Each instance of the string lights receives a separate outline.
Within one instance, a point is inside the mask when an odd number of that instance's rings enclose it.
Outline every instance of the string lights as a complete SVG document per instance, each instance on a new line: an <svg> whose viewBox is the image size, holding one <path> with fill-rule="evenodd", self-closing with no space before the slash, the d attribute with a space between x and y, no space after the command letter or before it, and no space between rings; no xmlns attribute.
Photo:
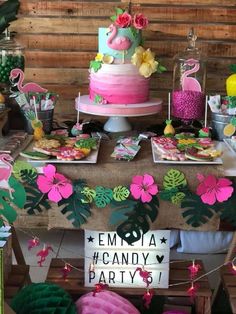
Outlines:
<svg viewBox="0 0 236 314"><path fill-rule="evenodd" d="M197 277L198 271L200 270L201 266L195 263L195 260L191 260L192 264L188 268L190 275L190 279L179 283L169 284L169 287L190 284L190 288L186 291L189 296L193 300L200 286L197 282L201 279L220 269L221 268L226 265L229 265L233 273L236 274L236 256L230 261L226 262L207 272L202 275ZM141 265L143 267L137 267L135 271L142 277L143 281L146 286L146 290L143 296L144 306L148 308L151 302L152 298L154 294L154 290L150 288L151 280L151 273ZM38 262L39 266L43 266L43 264L48 256L50 252L55 253L51 245L43 244L43 249L37 252L36 256L40 257ZM67 262L57 254L57 258L64 262L64 266L61 270L62 276L66 281L68 274L73 270L85 273L83 269L78 268ZM33 248L40 245L40 238L21 229L17 229L26 234L32 238L28 241L28 249L32 251ZM100 282L94 285L93 296L102 291L110 287L104 282ZM91 260L88 271L95 271L95 264L94 257L90 257L78 255L82 258L87 258ZM173 263L190 262L190 260L175 260L168 263ZM64 248L63 248L59 248L68 252L73 252L69 250ZM144 266L150 266L155 263L151 263ZM128 264L134 266L133 264Z"/></svg>

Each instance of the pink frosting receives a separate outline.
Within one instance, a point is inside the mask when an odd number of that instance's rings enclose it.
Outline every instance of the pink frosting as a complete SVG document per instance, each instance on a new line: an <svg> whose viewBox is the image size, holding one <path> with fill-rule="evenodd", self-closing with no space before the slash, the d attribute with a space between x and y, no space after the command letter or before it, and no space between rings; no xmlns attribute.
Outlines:
<svg viewBox="0 0 236 314"><path fill-rule="evenodd" d="M130 75L116 75L108 73L99 73L99 71L96 73L90 73L90 85L89 92L91 100L94 100L95 96L98 95L102 96L108 103L113 104L131 104L142 103L148 101L149 97L149 79L147 79L138 74Z"/></svg>

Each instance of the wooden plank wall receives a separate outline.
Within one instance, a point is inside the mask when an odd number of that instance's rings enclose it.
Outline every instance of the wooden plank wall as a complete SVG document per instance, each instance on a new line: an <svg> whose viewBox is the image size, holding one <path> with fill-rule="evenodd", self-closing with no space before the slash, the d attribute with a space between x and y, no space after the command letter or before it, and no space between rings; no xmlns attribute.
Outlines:
<svg viewBox="0 0 236 314"><path fill-rule="evenodd" d="M109 18L114 12L114 8L118 6L124 8L128 6L127 0L113 1L67 0L21 0L21 4L18 19L11 24L11 30L17 32L16 39L26 47L25 53L26 59L26 80L37 82L52 91L59 93L60 97L56 112L62 114L75 114L74 107L74 99L80 90L83 95L88 93L88 70L89 62L97 53L97 33L98 27L105 27L109 25ZM207 93L225 93L225 80L229 73L228 65L236 62L236 0L131 0L131 13L142 12L149 18L150 22L148 29L144 31L145 47L150 47L167 68L167 72L161 75L154 75L151 82L151 95L161 97L166 100L168 91L172 88L172 70L173 64L172 59L175 54L186 48L186 36L191 26L195 28L198 38L198 46L208 57L208 68Z"/></svg>

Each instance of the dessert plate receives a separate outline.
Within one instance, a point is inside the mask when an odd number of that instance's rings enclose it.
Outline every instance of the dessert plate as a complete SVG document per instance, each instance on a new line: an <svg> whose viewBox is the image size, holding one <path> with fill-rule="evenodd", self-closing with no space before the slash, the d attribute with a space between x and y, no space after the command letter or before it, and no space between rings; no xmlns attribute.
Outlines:
<svg viewBox="0 0 236 314"><path fill-rule="evenodd" d="M151 138L151 143L153 159L154 163L167 164L183 164L188 165L192 164L196 165L197 164L223 164L223 162L221 158L219 157L216 158L212 161L202 160L204 161L190 160L178 161L172 160L168 160L162 159L157 150L154 144L152 139ZM215 149L217 149L219 145L219 143L217 142L215 142Z"/></svg>

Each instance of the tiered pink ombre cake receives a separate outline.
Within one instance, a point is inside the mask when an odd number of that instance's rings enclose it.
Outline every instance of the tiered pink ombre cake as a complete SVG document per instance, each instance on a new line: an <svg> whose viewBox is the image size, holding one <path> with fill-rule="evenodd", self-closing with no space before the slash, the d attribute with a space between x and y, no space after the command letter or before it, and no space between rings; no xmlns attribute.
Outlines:
<svg viewBox="0 0 236 314"><path fill-rule="evenodd" d="M90 77L89 94L90 100L96 104L110 105L121 104L127 105L132 104L140 104L149 101L149 76L156 71L157 63L154 58L154 54L149 49L145 50L141 45L141 30L147 26L148 20L142 14L138 14L131 16L128 12L118 9L115 16L111 17L113 21L109 28L99 28L98 41L98 53L94 60L90 62Z"/></svg>
<svg viewBox="0 0 236 314"><path fill-rule="evenodd" d="M95 99L96 95L100 95L103 99L103 103L110 104L131 104L142 103L148 101L149 97L149 79L144 77L139 74L138 69L134 65L130 64L103 64L99 71L95 72L91 69L90 78L90 99L93 100Z"/></svg>

